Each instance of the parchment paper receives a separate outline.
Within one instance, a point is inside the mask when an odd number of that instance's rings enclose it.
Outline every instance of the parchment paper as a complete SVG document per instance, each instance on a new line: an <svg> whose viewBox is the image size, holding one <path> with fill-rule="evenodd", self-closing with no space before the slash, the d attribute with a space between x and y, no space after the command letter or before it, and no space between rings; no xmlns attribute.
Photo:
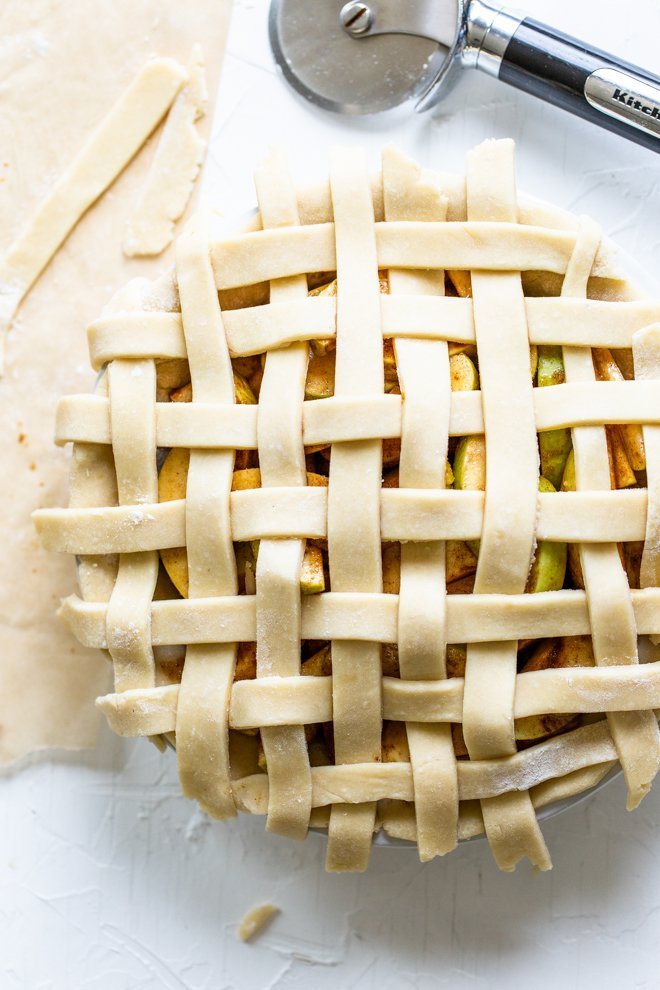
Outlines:
<svg viewBox="0 0 660 990"><path fill-rule="evenodd" d="M110 669L102 654L82 648L54 615L60 598L74 589L75 578L72 560L41 551L29 517L36 507L65 504L69 453L53 447L54 410L61 394L90 390L94 379L87 357L85 327L120 285L136 275L151 277L167 265L169 253L150 260L129 260L122 254L123 229L137 198L159 135L158 131L105 196L88 212L28 295L8 336L5 377L0 382L0 526L4 547L0 577L0 763L7 764L36 749L47 747L77 748L93 745L99 725L93 699L108 688ZM229 0L7 0L0 6L0 253L14 240L23 223L149 55L170 55L185 63L195 42L202 43L210 95L216 93L230 13ZM212 106L199 126L208 135Z"/></svg>

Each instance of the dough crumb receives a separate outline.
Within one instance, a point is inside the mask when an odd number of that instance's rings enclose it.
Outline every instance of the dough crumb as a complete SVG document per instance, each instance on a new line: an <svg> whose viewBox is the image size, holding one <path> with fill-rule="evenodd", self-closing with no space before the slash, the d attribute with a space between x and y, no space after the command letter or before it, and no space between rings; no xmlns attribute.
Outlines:
<svg viewBox="0 0 660 990"><path fill-rule="evenodd" d="M270 922L275 915L280 913L280 908L272 904L267 903L258 906L250 910L244 917L240 924L238 931L239 938L243 941L246 942L259 935Z"/></svg>

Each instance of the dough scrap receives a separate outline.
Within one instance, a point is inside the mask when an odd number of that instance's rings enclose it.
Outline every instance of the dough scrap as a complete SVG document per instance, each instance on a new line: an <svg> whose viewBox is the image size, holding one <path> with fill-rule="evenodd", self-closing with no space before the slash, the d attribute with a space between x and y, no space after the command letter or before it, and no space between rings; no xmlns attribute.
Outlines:
<svg viewBox="0 0 660 990"><path fill-rule="evenodd" d="M191 195L204 158L206 143L194 125L206 113L208 102L203 55L200 46L195 45L188 69L188 81L175 98L166 120L158 147L136 206L127 224L123 244L123 251L129 257L157 256L172 242L175 222L182 216Z"/></svg>
<svg viewBox="0 0 660 990"><path fill-rule="evenodd" d="M250 910L244 917L239 926L238 931L239 938L245 942L251 940L262 932L274 916L280 913L280 908L270 903L266 903L258 906Z"/></svg>
<svg viewBox="0 0 660 990"><path fill-rule="evenodd" d="M24 231L9 249L0 263L0 375L4 370L3 348L5 335L22 299L84 213L111 184L137 152L165 114L187 77L183 67L170 58L155 58L147 61L124 93L107 114L37 209Z"/></svg>

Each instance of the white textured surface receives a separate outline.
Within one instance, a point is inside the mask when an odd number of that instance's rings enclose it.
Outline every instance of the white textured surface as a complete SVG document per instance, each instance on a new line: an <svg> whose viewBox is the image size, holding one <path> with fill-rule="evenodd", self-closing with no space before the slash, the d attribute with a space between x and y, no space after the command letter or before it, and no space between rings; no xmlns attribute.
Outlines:
<svg viewBox="0 0 660 990"><path fill-rule="evenodd" d="M362 990L555 987L659 988L658 947L660 932L660 786L633 816L626 813L623 783L619 780L592 800L544 826L556 867L551 874L536 876L523 867L513 876L498 874L484 842L470 843L447 859L423 868L407 850L376 849L368 876L331 878L323 873L323 841L313 835L303 847L263 833L263 821L246 819L221 826L207 820L179 795L173 756L161 756L145 742L121 742L104 730L96 753L36 760L0 781L0 988L120 990L265 990L269 988L358 988ZM660 264L660 159L473 73L432 117L397 115L394 122L341 121L316 114L291 95L274 73L265 35L266 3L238 1L229 44L204 194L227 212L251 206L250 171L268 141L284 141L299 169L303 161L322 169L329 144L339 141L368 144L375 163L378 147L392 140L427 164L460 170L467 148L489 135L512 135L519 143L519 177L525 189L600 220L607 232L653 271ZM639 0L624 13L616 0L527 0L529 12L642 64L656 64L660 17L657 0ZM248 908L267 900L283 910L254 945L238 943L236 925Z"/></svg>

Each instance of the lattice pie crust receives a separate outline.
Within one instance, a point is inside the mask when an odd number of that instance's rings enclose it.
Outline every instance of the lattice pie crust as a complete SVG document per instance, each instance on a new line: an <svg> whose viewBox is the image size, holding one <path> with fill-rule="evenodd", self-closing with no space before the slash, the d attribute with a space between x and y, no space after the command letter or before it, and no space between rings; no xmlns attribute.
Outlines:
<svg viewBox="0 0 660 990"><path fill-rule="evenodd" d="M637 649L660 636L660 303L641 300L595 225L516 194L512 142L487 142L469 155L465 180L424 171L392 149L383 154L381 175L371 183L362 153L338 151L332 159L328 184L296 190L279 155L272 155L255 173L259 212L245 231L217 236L197 217L178 241L175 270L156 283L131 283L89 329L92 364L104 371L94 395L65 397L57 410L57 442L74 444L69 508L39 510L36 524L46 548L77 555L80 593L64 600L62 614L82 643L106 650L114 665L116 691L98 702L119 734L168 739L175 745L183 790L214 817L266 813L268 829L301 839L311 826L328 827L327 868L363 870L377 829L415 841L425 861L484 829L499 867L509 871L525 855L541 870L551 866L536 809L591 787L619 761L633 808L649 789L659 763L660 663Z"/></svg>

